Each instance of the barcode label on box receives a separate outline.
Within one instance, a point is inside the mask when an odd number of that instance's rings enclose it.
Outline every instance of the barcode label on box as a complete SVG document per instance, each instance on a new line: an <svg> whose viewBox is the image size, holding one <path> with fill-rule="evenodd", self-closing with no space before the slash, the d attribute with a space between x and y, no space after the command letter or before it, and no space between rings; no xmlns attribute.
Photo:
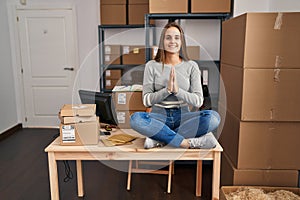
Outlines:
<svg viewBox="0 0 300 200"><path fill-rule="evenodd" d="M124 124L126 121L125 112L117 112L117 117L118 123L120 123Z"/></svg>
<svg viewBox="0 0 300 200"><path fill-rule="evenodd" d="M63 125L62 128L62 142L65 143L74 143L76 141L75 132L75 127L72 125Z"/></svg>
<svg viewBox="0 0 300 200"><path fill-rule="evenodd" d="M123 46L123 54L129 54L130 50L129 46Z"/></svg>
<svg viewBox="0 0 300 200"><path fill-rule="evenodd" d="M107 77L110 77L111 75L111 70L106 70L105 72Z"/></svg>
<svg viewBox="0 0 300 200"><path fill-rule="evenodd" d="M120 93L118 94L117 103L120 104L126 104L126 93Z"/></svg>
<svg viewBox="0 0 300 200"><path fill-rule="evenodd" d="M105 55L105 60L106 62L110 62L111 61L110 56L111 55Z"/></svg>
<svg viewBox="0 0 300 200"><path fill-rule="evenodd" d="M202 74L203 72L203 85L208 85L208 70L203 70Z"/></svg>
<svg viewBox="0 0 300 200"><path fill-rule="evenodd" d="M105 54L111 54L111 47L109 46L105 46Z"/></svg>

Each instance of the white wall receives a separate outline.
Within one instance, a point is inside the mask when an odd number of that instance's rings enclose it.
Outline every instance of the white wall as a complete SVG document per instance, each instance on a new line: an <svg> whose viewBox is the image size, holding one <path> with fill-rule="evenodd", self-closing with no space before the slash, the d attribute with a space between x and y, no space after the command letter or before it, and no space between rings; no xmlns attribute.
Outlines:
<svg viewBox="0 0 300 200"><path fill-rule="evenodd" d="M98 35L97 26L99 22L99 0L27 0L28 3L59 3L74 3L77 10L78 25L77 23L78 35L78 46L79 53L78 60L81 67L81 74L78 78L78 84L80 88L94 88L98 87L98 67L99 65L97 43L98 45ZM16 63L11 54L10 34L8 30L8 19L6 2L3 0L0 1L0 59L0 111L1 116L0 125L0 133L8 129L22 121L20 113L21 104L20 99L20 87L17 82L18 79L16 71L19 69L13 69L12 63ZM196 39L197 42L204 46L206 50L212 59L218 59L218 53L219 48L218 41L218 22L212 21L199 22L191 21L181 21L186 31L186 34ZM234 0L234 16L247 12L284 11L300 11L300 0ZM113 38L110 42L115 43L143 44L144 38L143 30L132 35L130 41L126 38ZM107 35L108 37L113 36L117 32L112 32ZM19 0L6 0L10 1L19 3ZM207 59L206 55L201 55L202 59ZM212 36L210 40L205 39L207 36ZM206 30L213 30L213 35Z"/></svg>
<svg viewBox="0 0 300 200"><path fill-rule="evenodd" d="M277 11L284 12L299 12L300 10L300 1L298 0L269 0L269 10L272 11L279 12Z"/></svg>
<svg viewBox="0 0 300 200"><path fill-rule="evenodd" d="M10 39L8 29L9 29L8 22L7 7L5 1L1 0L0 3L0 45L0 103L0 133L12 127L18 123L18 118L16 102L14 74L13 72L11 54Z"/></svg>
<svg viewBox="0 0 300 200"><path fill-rule="evenodd" d="M234 8L233 15L234 17L242 14L248 12L264 12L269 10L269 1L271 0L234 0Z"/></svg>

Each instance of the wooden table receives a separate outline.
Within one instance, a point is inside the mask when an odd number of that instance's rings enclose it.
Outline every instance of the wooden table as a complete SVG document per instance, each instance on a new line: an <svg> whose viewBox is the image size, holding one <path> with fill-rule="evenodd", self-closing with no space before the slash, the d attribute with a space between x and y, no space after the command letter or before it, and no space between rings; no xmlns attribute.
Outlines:
<svg viewBox="0 0 300 200"><path fill-rule="evenodd" d="M202 160L213 160L212 199L219 199L220 175L220 164L222 148L219 144L213 149L187 149L167 147L162 148L146 149L143 148L144 137L131 129L122 129L122 131L128 134L139 136L131 145L108 147L104 146L102 142L99 142L98 145L74 146L61 146L57 137L45 150L48 154L49 176L50 181L51 199L54 200L59 200L59 192L57 160L75 160L76 162L77 173L78 195L80 197L84 196L82 169L82 160L156 160L197 160L196 192L196 196L201 196L202 168ZM114 130L113 134L121 133L121 130Z"/></svg>

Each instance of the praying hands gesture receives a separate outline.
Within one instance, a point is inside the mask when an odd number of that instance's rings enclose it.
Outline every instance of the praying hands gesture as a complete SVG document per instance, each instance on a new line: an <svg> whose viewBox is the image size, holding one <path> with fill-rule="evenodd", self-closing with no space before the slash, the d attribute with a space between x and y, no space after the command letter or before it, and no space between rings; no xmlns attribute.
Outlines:
<svg viewBox="0 0 300 200"><path fill-rule="evenodd" d="M178 87L176 76L175 69L172 65L170 75L168 83L168 88L167 86L168 91L175 94L177 93L179 88Z"/></svg>

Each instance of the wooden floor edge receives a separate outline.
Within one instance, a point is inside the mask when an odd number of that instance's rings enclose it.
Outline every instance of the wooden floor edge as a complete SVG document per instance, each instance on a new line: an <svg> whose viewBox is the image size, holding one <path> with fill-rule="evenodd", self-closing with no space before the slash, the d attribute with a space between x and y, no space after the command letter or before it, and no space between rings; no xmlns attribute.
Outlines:
<svg viewBox="0 0 300 200"><path fill-rule="evenodd" d="M9 129L0 134L0 141L1 141L7 138L15 133L19 130L22 129L22 124L20 123L18 124L17 124Z"/></svg>

